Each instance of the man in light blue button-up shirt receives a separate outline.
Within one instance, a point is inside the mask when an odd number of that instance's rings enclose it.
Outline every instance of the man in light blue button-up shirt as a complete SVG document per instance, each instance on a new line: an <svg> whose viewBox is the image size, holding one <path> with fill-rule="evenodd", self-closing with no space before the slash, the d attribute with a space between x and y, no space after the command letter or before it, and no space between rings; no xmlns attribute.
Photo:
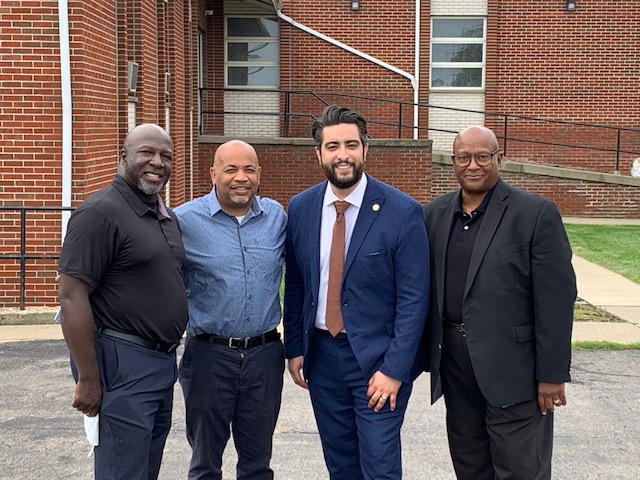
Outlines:
<svg viewBox="0 0 640 480"><path fill-rule="evenodd" d="M281 320L279 289L283 270L286 215L282 206L273 199L257 197L261 170L255 149L245 142L234 140L221 145L216 151L210 172L214 188L210 193L174 209L181 226L186 255L184 270L187 287L189 314L188 335L180 367L180 382L185 396L187 437L193 451L188 479L221 478L222 456L232 428L238 456L237 478L272 479L274 474L270 467L272 439L280 407L284 366L283 346L276 328Z"/></svg>

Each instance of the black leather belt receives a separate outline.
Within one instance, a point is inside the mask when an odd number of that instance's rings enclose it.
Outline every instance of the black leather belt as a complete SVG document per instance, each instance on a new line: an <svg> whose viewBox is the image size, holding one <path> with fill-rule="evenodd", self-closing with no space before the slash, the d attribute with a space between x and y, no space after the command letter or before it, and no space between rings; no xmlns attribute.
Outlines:
<svg viewBox="0 0 640 480"><path fill-rule="evenodd" d="M128 341L137 345L156 351L164 353L170 353L176 350L180 346L180 342L174 344L161 342L159 343L139 337L139 336L122 332L112 329L95 325L94 330L99 333L106 336L123 340Z"/></svg>
<svg viewBox="0 0 640 480"><path fill-rule="evenodd" d="M321 329L319 328L315 328L315 331L319 333L329 335L333 337L334 338L338 339L343 340L348 338L346 333L344 332L340 332L334 337L333 336L328 330Z"/></svg>
<svg viewBox="0 0 640 480"><path fill-rule="evenodd" d="M231 348L250 348L263 345L264 344L276 341L280 339L280 333L275 329L274 329L261 335L250 337L223 337L211 334L201 333L194 336L199 340L215 344L227 346Z"/></svg>
<svg viewBox="0 0 640 480"><path fill-rule="evenodd" d="M448 329L448 330L460 333L464 336L466 336L466 332L465 330L464 323L454 323L446 321L444 323L443 321L444 328Z"/></svg>

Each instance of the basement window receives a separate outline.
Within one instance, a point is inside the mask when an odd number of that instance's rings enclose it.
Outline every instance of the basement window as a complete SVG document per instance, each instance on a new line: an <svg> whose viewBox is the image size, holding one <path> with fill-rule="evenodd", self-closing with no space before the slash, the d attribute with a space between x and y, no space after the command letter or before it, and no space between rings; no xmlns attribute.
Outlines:
<svg viewBox="0 0 640 480"><path fill-rule="evenodd" d="M478 91L484 89L485 67L486 33L486 23L485 18L454 18L432 17L431 29L430 84L431 90L471 90Z"/></svg>
<svg viewBox="0 0 640 480"><path fill-rule="evenodd" d="M269 88L277 88L280 84L279 45L279 26L277 17L236 16L226 17L225 26L225 86L230 87L243 87L260 89Z"/></svg>

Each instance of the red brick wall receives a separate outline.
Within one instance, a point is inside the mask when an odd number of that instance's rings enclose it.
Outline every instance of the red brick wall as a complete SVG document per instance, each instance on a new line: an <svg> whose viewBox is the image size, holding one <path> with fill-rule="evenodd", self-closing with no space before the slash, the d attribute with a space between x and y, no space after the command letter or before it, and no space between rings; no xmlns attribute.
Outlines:
<svg viewBox="0 0 640 480"><path fill-rule="evenodd" d="M176 143L175 181L171 191L172 204L181 202L185 195L185 171L189 163L189 108L193 103L195 75L185 81L185 64L194 46L185 40L192 34L186 29L190 22L183 8L184 2L168 2L153 0L70 0L69 7L73 120L73 205L79 204L87 195L110 182L116 170L118 156L127 128L127 59L140 62L137 123L152 122L168 127ZM0 206L61 206L62 116L57 2L52 0L3 2L0 6L0 43L2 47L2 67L0 71L0 173ZM27 212L26 255L58 255L61 241L60 213ZM27 260L26 279L26 305L53 305L58 301L54 278L57 260ZM19 260L0 258L0 306L17 306L19 301ZM20 219L18 211L0 211L0 255L17 255L20 249ZM172 73L171 92L165 97L164 74L166 70ZM165 125L164 108L168 101L171 106L170 125ZM197 154L196 132L192 137Z"/></svg>
<svg viewBox="0 0 640 480"><path fill-rule="evenodd" d="M638 66L640 62L640 8L637 0L578 0L576 12L566 12L566 1L542 0L532 3L519 0L489 0L487 55L486 110L531 116L626 127L640 127L640 89L638 85ZM562 147L554 147L512 142L510 157L539 162L560 162L564 165L611 173L615 168L616 160L614 152L600 152ZM538 122L512 120L509 126L509 136L528 138L533 131L540 138L558 143L570 143L615 149L617 141L616 131L604 129L590 129L560 124L543 126ZM640 131L622 133L620 149L640 152ZM628 174L632 154L623 154L620 163L622 173ZM489 125L502 132L502 122L497 119Z"/></svg>
<svg viewBox="0 0 640 480"><path fill-rule="evenodd" d="M501 177L508 183L519 188L546 196L556 203L563 216L568 216L602 218L637 218L640 205L640 200L638 196L639 187L592 182L547 176L516 173L502 170ZM434 164L431 191L433 198L459 188L452 169L451 165Z"/></svg>
<svg viewBox="0 0 640 480"><path fill-rule="evenodd" d="M302 141L298 139L289 144L253 143L262 168L260 194L277 200L286 207L290 197L315 184L326 179L320 167L311 141ZM389 141L382 140L371 142L365 166L365 171L378 179L394 186L421 202L426 202L430 195L431 163L431 149L428 141L422 141L420 145L411 145L404 141ZM199 181L195 196L200 196L210 191L212 187L209 171L215 151L219 144L200 144Z"/></svg>
<svg viewBox="0 0 640 480"><path fill-rule="evenodd" d="M285 0L283 13L304 25L406 72L414 74L415 39L413 34L415 21L415 0L373 1L362 1L360 11L352 11L348 0L327 0L322 3L321 15L318 9L318 2L311 0ZM281 36L284 40L281 46L281 87L286 89L361 95L370 97L392 99L413 103L413 90L408 79L298 29L281 21ZM356 99L322 96L326 103L337 103L354 108L368 118L397 123L399 116L398 109L378 102L374 103ZM297 95L292 98L292 111L304 116L292 119L290 136L309 136L309 114L316 114L323 110L324 103L305 95ZM397 129L371 125L374 138L398 138ZM406 122L412 119L412 105L404 105L402 114ZM404 133L403 138L411 138L412 132L408 128Z"/></svg>
<svg viewBox="0 0 640 480"><path fill-rule="evenodd" d="M0 117L0 206L36 206L61 204L61 99L59 61L59 40L57 28L57 1L27 2L20 6L15 2L3 2L0 6L0 43L2 50L0 73L0 103L2 110ZM56 253L60 242L60 214L39 214L31 212L27 216L28 241L26 254L33 255ZM30 300L40 303L55 301L55 292L50 287L55 271L54 262L28 260L26 274L30 287ZM19 297L20 275L19 260L0 259L0 305L17 304ZM0 211L0 254L13 255L20 253L20 215L18 211ZM49 287L43 291L43 286L48 281Z"/></svg>

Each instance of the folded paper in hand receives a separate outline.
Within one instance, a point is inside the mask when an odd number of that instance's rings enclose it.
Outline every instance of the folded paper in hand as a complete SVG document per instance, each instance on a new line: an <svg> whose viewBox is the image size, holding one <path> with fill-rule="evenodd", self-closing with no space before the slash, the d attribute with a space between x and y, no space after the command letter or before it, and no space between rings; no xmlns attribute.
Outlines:
<svg viewBox="0 0 640 480"><path fill-rule="evenodd" d="M95 415L97 416L91 417L84 415L84 425L86 436L91 445L91 449L88 456L90 456L93 451L94 447L99 445L99 414Z"/></svg>

